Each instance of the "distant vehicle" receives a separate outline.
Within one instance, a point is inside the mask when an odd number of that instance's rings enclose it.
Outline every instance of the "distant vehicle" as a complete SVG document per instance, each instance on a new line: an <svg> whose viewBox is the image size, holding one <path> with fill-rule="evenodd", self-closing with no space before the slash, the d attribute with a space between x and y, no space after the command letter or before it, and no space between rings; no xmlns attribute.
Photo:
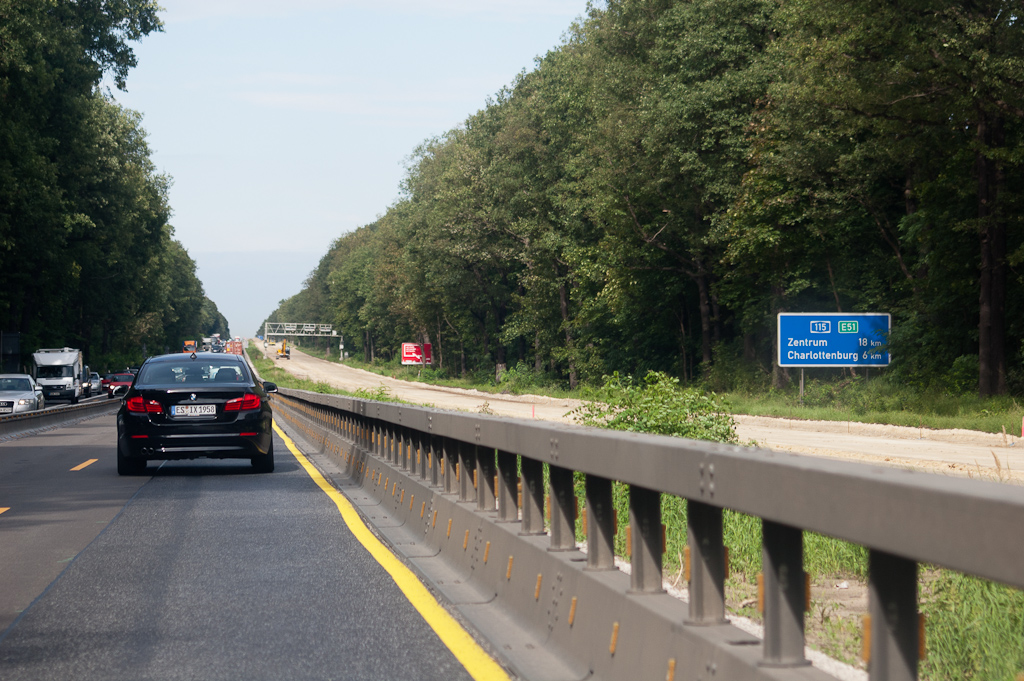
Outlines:
<svg viewBox="0 0 1024 681"><path fill-rule="evenodd" d="M280 348L277 351L277 359L290 359L290 349L287 344L287 339L282 339Z"/></svg>
<svg viewBox="0 0 1024 681"><path fill-rule="evenodd" d="M108 398L113 398L115 395L115 389L120 386L130 386L135 379L135 374L128 372L122 372L120 373L115 373L110 375L107 387Z"/></svg>
<svg viewBox="0 0 1024 681"><path fill-rule="evenodd" d="M81 396L88 394L85 387L88 382L88 369L85 367L82 350L65 347L63 348L41 349L33 354L33 374L36 381L42 388L46 399L67 399L76 404Z"/></svg>
<svg viewBox="0 0 1024 681"><path fill-rule="evenodd" d="M0 374L0 416L39 410L45 408L45 399L42 388L37 385L32 377L26 374Z"/></svg>
<svg viewBox="0 0 1024 681"><path fill-rule="evenodd" d="M274 470L272 414L267 394L277 391L276 384L256 381L242 357L224 354L200 353L194 356L175 353L151 358L145 362L136 382L124 394L123 404L117 416L117 462L119 475L144 475L148 461L206 458L249 458L255 472L268 473Z"/></svg>
<svg viewBox="0 0 1024 681"><path fill-rule="evenodd" d="M102 380L98 372L90 372L89 376L90 390L90 394L98 394L104 391Z"/></svg>

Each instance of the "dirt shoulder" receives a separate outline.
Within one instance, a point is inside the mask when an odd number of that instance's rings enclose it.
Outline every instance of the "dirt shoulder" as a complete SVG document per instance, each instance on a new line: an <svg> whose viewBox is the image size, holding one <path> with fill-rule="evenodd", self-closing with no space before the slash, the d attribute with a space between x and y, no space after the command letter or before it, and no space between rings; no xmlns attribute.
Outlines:
<svg viewBox="0 0 1024 681"><path fill-rule="evenodd" d="M810 421L770 417L737 415L737 434L741 442L755 442L759 446L813 456L845 459L880 465L915 469L948 475L1024 482L1024 443L1012 436L956 429L942 430L850 422ZM504 395L411 382L376 374L311 356L293 348L290 360L275 360L276 365L299 377L326 383L344 390L375 390L383 386L393 395L401 399L438 408L519 418L574 423L567 413L580 405L580 401L532 395ZM264 351L267 357L276 358L276 346L271 345Z"/></svg>

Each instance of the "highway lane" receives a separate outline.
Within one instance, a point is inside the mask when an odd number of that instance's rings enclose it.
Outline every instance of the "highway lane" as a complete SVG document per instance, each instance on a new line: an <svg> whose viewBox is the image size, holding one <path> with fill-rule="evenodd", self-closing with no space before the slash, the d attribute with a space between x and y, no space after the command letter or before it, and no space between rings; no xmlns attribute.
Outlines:
<svg viewBox="0 0 1024 681"><path fill-rule="evenodd" d="M0 506L12 509L0 515L0 592L17 591L22 601L6 605L8 621L34 589L38 599L5 631L0 621L0 679L68 679L469 679L469 675L382 568L349 531L334 505L275 435L278 470L268 475L253 474L247 461L169 462L139 478L120 478L114 470L113 417L102 417L82 424L0 445ZM93 457L99 460L74 473L70 468Z"/></svg>
<svg viewBox="0 0 1024 681"><path fill-rule="evenodd" d="M53 430L0 443L0 508L8 508L0 516L0 633L27 607L110 522L144 483L145 478L124 478L117 476L114 453L115 417L110 414ZM78 470L71 470L89 461L94 461Z"/></svg>

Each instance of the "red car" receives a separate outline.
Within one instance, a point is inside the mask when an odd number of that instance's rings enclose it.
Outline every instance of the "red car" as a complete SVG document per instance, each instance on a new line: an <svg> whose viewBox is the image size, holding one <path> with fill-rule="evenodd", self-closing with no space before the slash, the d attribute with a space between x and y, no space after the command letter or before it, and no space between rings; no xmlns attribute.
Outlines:
<svg viewBox="0 0 1024 681"><path fill-rule="evenodd" d="M104 388L107 390L108 398L114 398L113 390L119 386L123 386L127 387L131 385L135 378L134 374L126 372L111 374L108 377L109 380Z"/></svg>

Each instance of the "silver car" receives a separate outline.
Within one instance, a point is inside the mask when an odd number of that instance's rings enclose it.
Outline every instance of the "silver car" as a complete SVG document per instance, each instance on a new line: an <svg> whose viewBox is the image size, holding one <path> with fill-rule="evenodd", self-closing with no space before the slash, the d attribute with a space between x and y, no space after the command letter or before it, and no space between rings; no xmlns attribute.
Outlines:
<svg viewBox="0 0 1024 681"><path fill-rule="evenodd" d="M96 395L100 394L103 390L101 378L98 372L90 372L90 382L91 392L90 390L91 395Z"/></svg>
<svg viewBox="0 0 1024 681"><path fill-rule="evenodd" d="M35 383L32 377L26 374L0 374L0 416L33 411L43 409L45 405L45 401L41 387Z"/></svg>

